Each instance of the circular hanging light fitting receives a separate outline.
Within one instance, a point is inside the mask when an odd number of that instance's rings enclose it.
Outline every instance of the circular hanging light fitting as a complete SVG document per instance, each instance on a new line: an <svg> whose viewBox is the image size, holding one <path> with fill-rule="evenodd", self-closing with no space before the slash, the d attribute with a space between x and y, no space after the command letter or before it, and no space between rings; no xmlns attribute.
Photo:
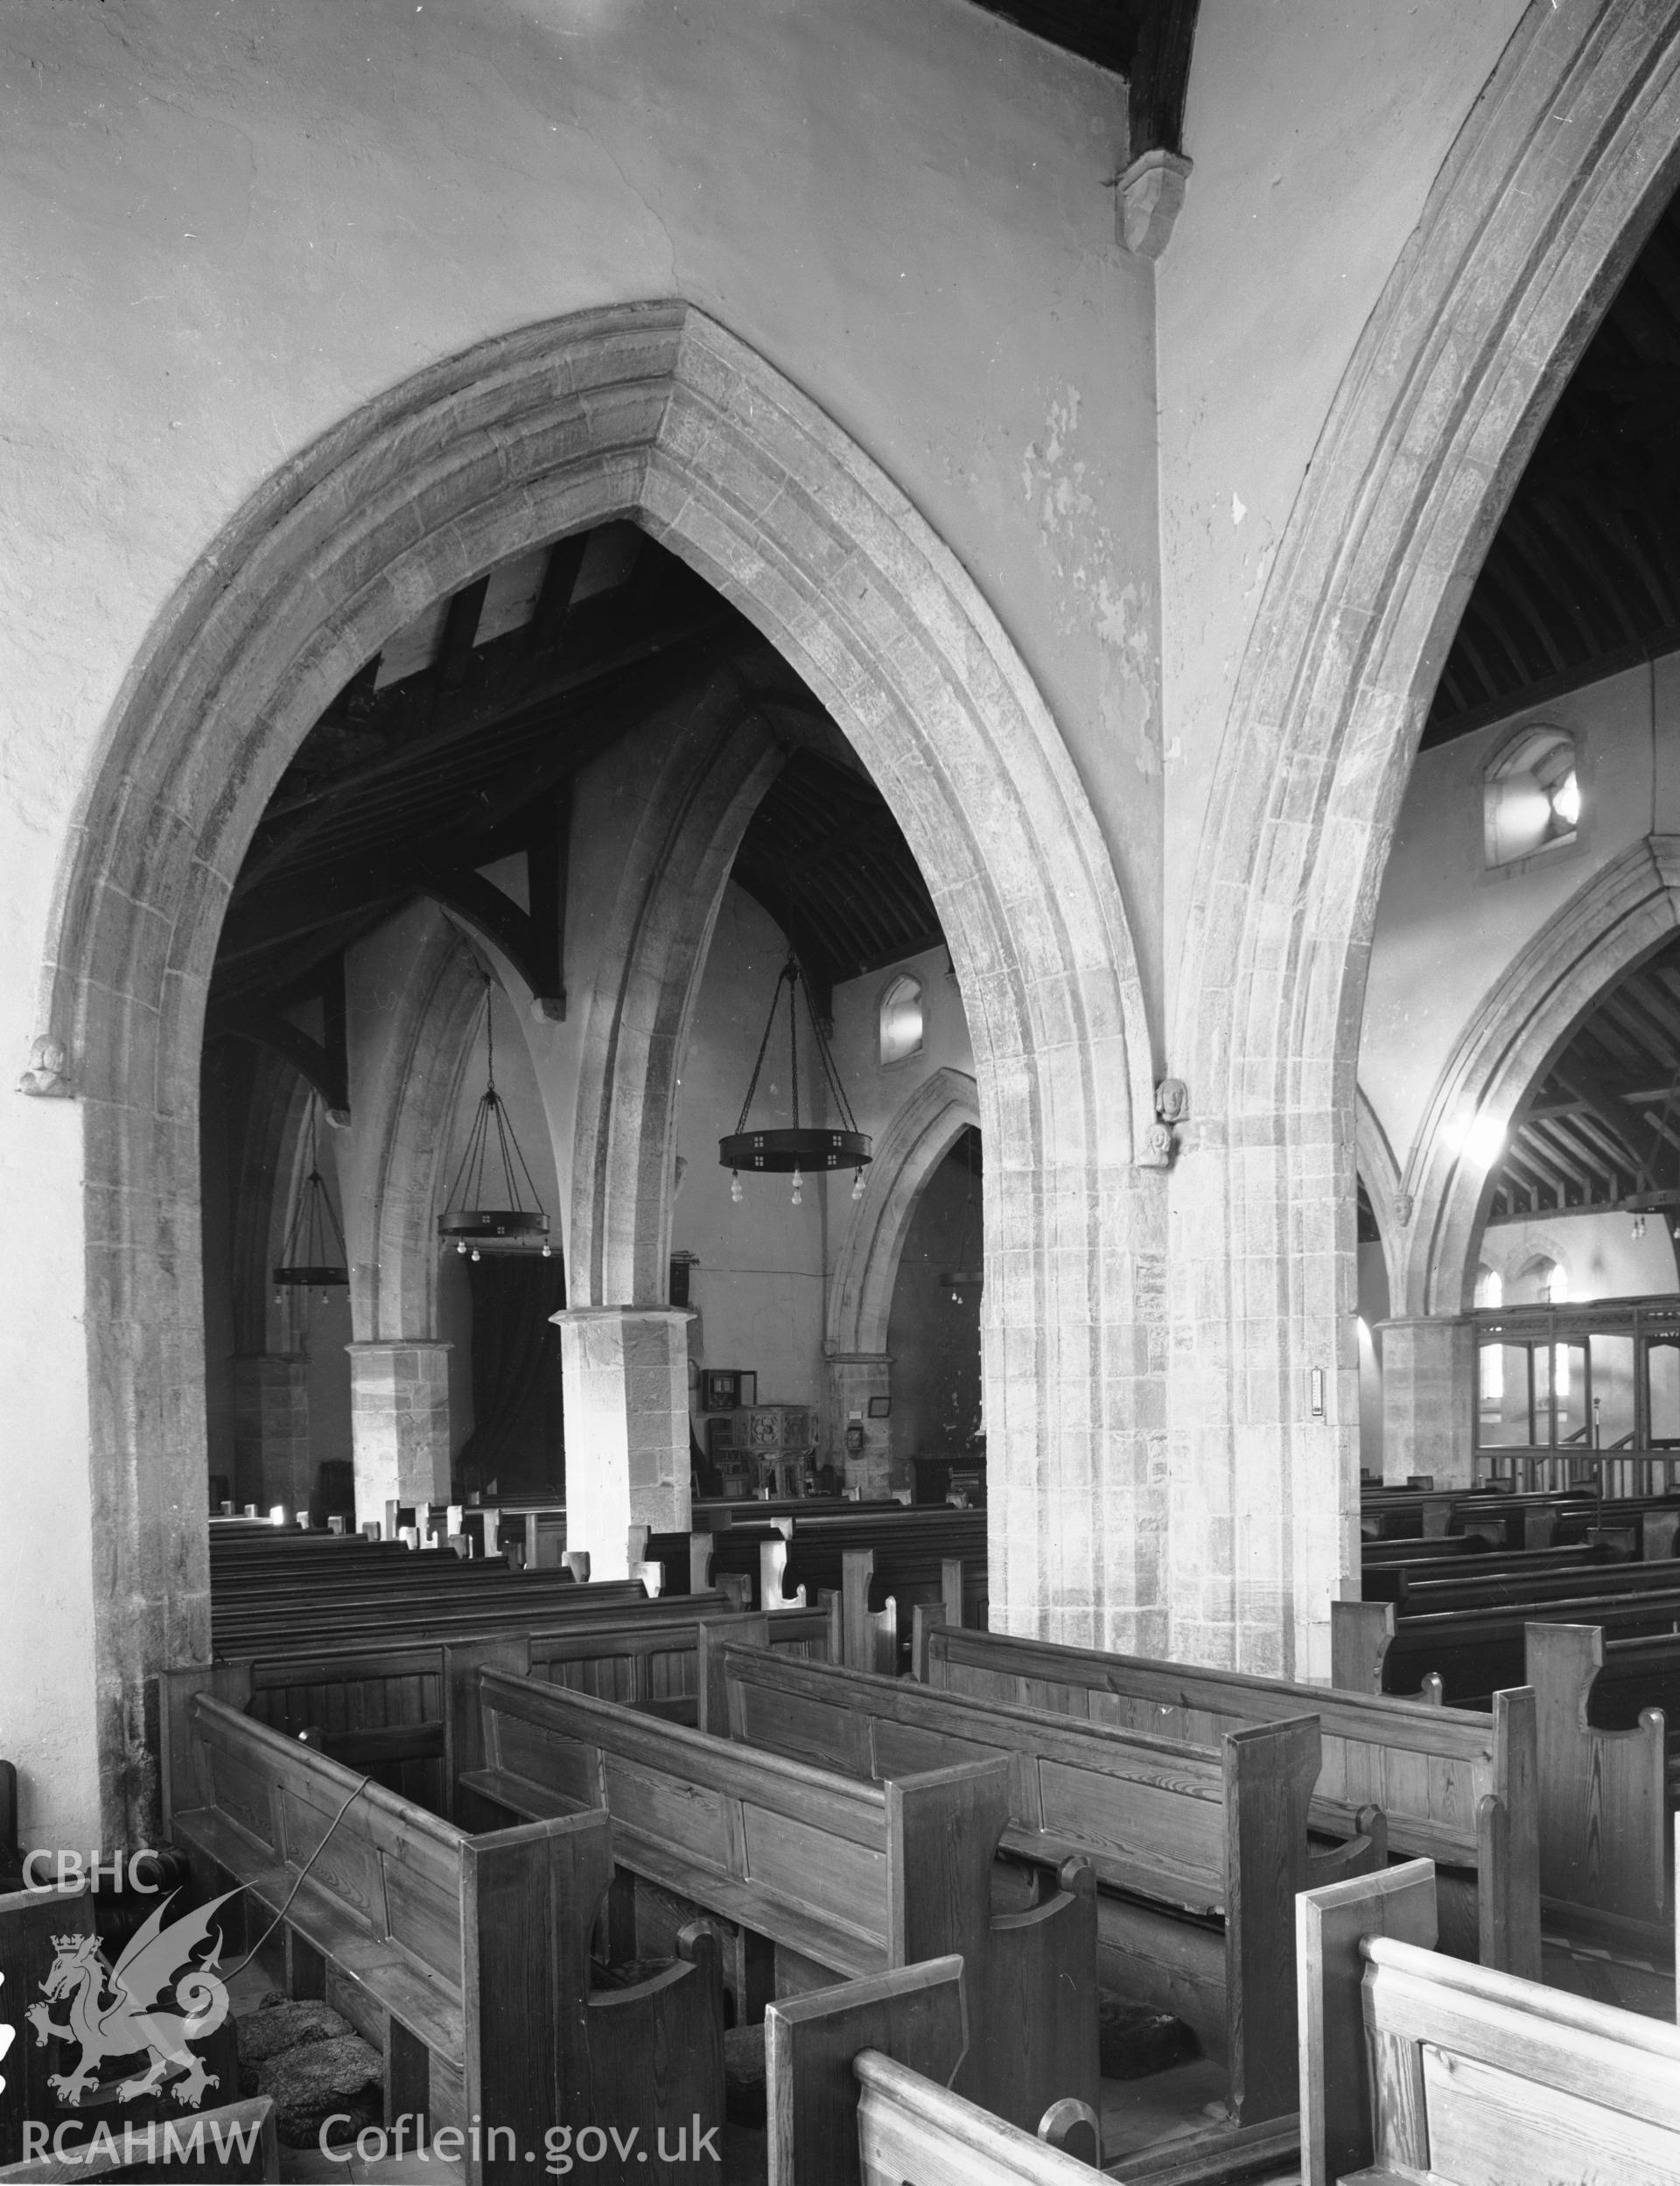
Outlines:
<svg viewBox="0 0 1680 2186"><path fill-rule="evenodd" d="M486 975L486 1086L479 1101L464 1154L438 1226L441 1238L455 1241L458 1252L478 1261L484 1248L520 1250L540 1243L542 1258L552 1258L549 1223L494 1078L494 985Z"/></svg>
<svg viewBox="0 0 1680 2186"><path fill-rule="evenodd" d="M872 1159L871 1138L858 1130L806 986L805 1000L814 1044L830 1096L844 1128L801 1125L799 1108L799 1065L797 1047L797 991L802 974L796 956L791 955L780 972L735 1132L719 1140L719 1162L732 1172L731 1197L737 1203L742 1199L741 1171L791 1175L793 1205L802 1205L806 1171L855 1169L853 1198L862 1196L864 1169ZM785 986L788 992L793 1126L749 1131L748 1118Z"/></svg>
<svg viewBox="0 0 1680 2186"><path fill-rule="evenodd" d="M287 1288L327 1289L348 1285L347 1257L343 1234L318 1164L318 1097L312 1094L307 1127L307 1170L289 1229L284 1264L272 1269L277 1304Z"/></svg>

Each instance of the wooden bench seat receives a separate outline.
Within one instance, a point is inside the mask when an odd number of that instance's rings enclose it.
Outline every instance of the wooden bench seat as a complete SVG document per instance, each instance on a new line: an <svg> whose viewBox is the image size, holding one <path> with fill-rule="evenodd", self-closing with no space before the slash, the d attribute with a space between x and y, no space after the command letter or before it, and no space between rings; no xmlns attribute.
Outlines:
<svg viewBox="0 0 1680 2186"><path fill-rule="evenodd" d="M591 1938L612 1875L612 1828L606 1816L592 1812L490 1833L467 1833L198 1691L176 1713L187 1734L166 1771L166 1825L207 1890L240 1884L248 1950L276 1916L284 1915L290 1988L326 1997L385 2056L388 2112L417 2112L458 2130L478 2115L487 2130L465 2154L468 2186L503 2186L530 2175L524 2159L551 2127L591 2120L654 2129L663 2119L722 2118L722 1997L717 1937L698 1929L682 1937L678 1963L628 1987L597 1991L591 1979ZM647 2075L640 2061L656 2047L669 2061L662 2076Z"/></svg>
<svg viewBox="0 0 1680 2186"><path fill-rule="evenodd" d="M1306 1684L935 1626L926 1632L920 1672L931 1688L1209 1745L1232 1730L1312 1710L1320 1719L1320 1764L1310 1811L1312 1827L1343 1839L1357 1834L1362 1808L1381 1809L1390 1849L1430 1857L1466 1878L1445 1877L1441 1907L1453 1951L1535 1979L1540 1969L1539 1809L1535 1696L1522 1686L1494 1694L1486 1714L1449 1713L1418 1701L1342 1692Z"/></svg>
<svg viewBox="0 0 1680 2186"><path fill-rule="evenodd" d="M1419 1861L1302 1899L1299 1979L1306 2009L1302 2064L1303 2186L1680 2186L1680 2032L1673 2026L1438 1954L1432 1947L1433 1878L1429 1861Z"/></svg>
<svg viewBox="0 0 1680 2186"><path fill-rule="evenodd" d="M461 1783L485 1802L484 1814L544 1818L604 1808L612 1816L618 1862L643 1881L771 1941L776 1951L776 1989L781 1993L960 1951L973 2047L964 2070L969 2089L1004 2115L1034 2123L1054 2092L1096 2098L1095 1891L1088 1865L1069 1860L1043 1902L1009 1915L991 1911L992 1859L1009 1818L1008 1763L998 1758L902 1775L880 1785L740 1747L578 1693L486 1669L477 1675L482 1766L464 1774Z"/></svg>
<svg viewBox="0 0 1680 2186"><path fill-rule="evenodd" d="M1244 2123L1287 2112L1295 2100L1292 1898L1298 1888L1382 1858L1379 1817L1354 1845L1315 1855L1307 1839L1307 1804L1319 1767L1319 1725L1309 1717L1238 1729L1207 1748L928 1690L914 1683L776 1657L704 1632L704 1691L709 1718L719 1685L727 1699L730 1735L767 1754L804 1760L869 1780L995 1755L1007 1763L1008 1824L1001 1840L1008 1853L1049 1867L1074 1855L1088 1858L1102 1891L1098 1902L1099 1966L1106 1986L1183 2017L1230 2071L1232 2111Z"/></svg>

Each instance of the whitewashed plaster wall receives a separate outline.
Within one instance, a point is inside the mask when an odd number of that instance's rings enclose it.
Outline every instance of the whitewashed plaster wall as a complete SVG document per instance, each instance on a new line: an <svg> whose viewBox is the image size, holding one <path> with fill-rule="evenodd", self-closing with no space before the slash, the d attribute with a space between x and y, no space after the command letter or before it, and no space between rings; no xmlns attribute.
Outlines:
<svg viewBox="0 0 1680 2186"><path fill-rule="evenodd" d="M1532 1301L1532 1286L1524 1290L1520 1279L1537 1258L1559 1263L1566 1274L1570 1302L1670 1293L1676 1288L1676 1253L1662 1216L1648 1215L1644 1236L1634 1237L1630 1216L1624 1213L1601 1213L1498 1225L1484 1234L1480 1262L1502 1276L1504 1303Z"/></svg>
<svg viewBox="0 0 1680 2186"><path fill-rule="evenodd" d="M1334 0L1205 0L1199 14L1184 140L1195 165L1171 246L1158 270L1166 886L1169 1002L1210 785L1238 673L1268 572L1343 372L1453 139L1523 11L1524 0L1420 0L1404 7Z"/></svg>
<svg viewBox="0 0 1680 2186"><path fill-rule="evenodd" d="M972 1047L960 988L950 969L950 956L943 947L924 951L858 979L842 983L834 989L832 1047L836 1066L860 1129L878 1141L910 1097L938 1070L947 1068L971 1076L974 1071ZM878 1039L880 1002L888 987L904 975L917 978L922 989L923 1029L921 1049L896 1061L882 1062ZM842 1219L845 1209L836 1202L832 1211ZM849 1193L849 1184L830 1188Z"/></svg>
<svg viewBox="0 0 1680 2186"><path fill-rule="evenodd" d="M1520 712L1418 755L1410 776L1379 897L1366 995L1358 1076L1403 1170L1442 1068L1481 1001L1524 944L1601 867L1648 833L1680 831L1680 655L1671 655ZM1514 865L1489 870L1484 851L1482 783L1488 767L1520 727L1552 724L1576 736L1583 805L1576 842Z"/></svg>

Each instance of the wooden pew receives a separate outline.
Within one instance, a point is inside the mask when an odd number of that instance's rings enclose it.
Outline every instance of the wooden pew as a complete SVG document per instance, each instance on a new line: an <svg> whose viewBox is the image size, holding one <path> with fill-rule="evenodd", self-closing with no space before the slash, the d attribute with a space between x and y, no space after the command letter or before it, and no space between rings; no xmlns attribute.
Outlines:
<svg viewBox="0 0 1680 2186"><path fill-rule="evenodd" d="M1540 1974L1540 1828L1535 1694L1522 1687L1494 1694L1489 1712L1473 1715L1405 1700L994 1635L933 1628L925 1637L920 1674L934 1690L1082 1718L1207 1746L1232 1730L1313 1710L1320 1720L1321 1762L1310 1811L1312 1827L1341 1839L1357 1834L1362 1807L1382 1810L1391 1849L1425 1855L1464 1874L1443 1877L1442 1913L1452 1951L1531 1979Z"/></svg>
<svg viewBox="0 0 1680 2186"><path fill-rule="evenodd" d="M823 1590L839 1590L843 1602L843 1646L845 1659L852 1667L892 1671L908 1666L913 1638L913 1615L917 1604L942 1604L949 1621L984 1629L989 1617L986 1511L925 1509L901 1511L897 1517L823 1518L798 1524L789 1544L784 1587L804 1589L809 1600ZM889 1643L894 1650L890 1663L884 1658Z"/></svg>
<svg viewBox="0 0 1680 2186"><path fill-rule="evenodd" d="M284 1916L289 1989L326 1997L385 2057L388 2115L416 2112L458 2131L477 2114L486 2131L464 2154L467 2186L504 2186L531 2176L524 2158L558 2124L639 2125L647 2147L662 2119L722 2119L722 2000L717 1937L698 1927L680 1939L678 1963L630 1987L598 1991L591 1981L591 1939L612 1876L612 1827L598 1812L543 1819L495 1832L471 1834L393 1796L318 1753L243 1716L198 1690L174 1713L187 1727L187 1751L168 1756L165 1824L206 1890L242 1884L248 1951L274 1916ZM656 2052L669 2061L663 2074L648 2074L645 2059ZM640 2166L642 2179L661 2178L657 2163ZM188 1685L204 1671L166 1673Z"/></svg>
<svg viewBox="0 0 1680 2186"><path fill-rule="evenodd" d="M1665 1660L1680 1659L1680 1639L1607 1644L1602 1624L1571 1624L1547 1618L1523 1625L1524 1670L1534 1695L1539 1828L1539 1881L1544 1919L1561 1934L1592 1944L1616 1940L1642 1955L1667 1954L1674 1891L1666 1823L1671 1802L1666 1757L1666 1720L1662 1708L1632 1708L1640 1658L1648 1647ZM1337 1677L1382 1678L1394 1628L1392 1605L1336 1605ZM1620 1656L1628 1669L1609 1710L1600 1710L1598 1688L1606 1660ZM1449 1620L1431 1620L1427 1630L1444 1650L1452 1640ZM1418 1640L1412 1664L1434 1657ZM1592 1715L1608 1712L1621 1722L1594 1723ZM1452 1707L1445 1715L1462 1719L1470 1712ZM1441 1681L1437 1675L1426 1682L1438 1696Z"/></svg>
<svg viewBox="0 0 1680 2186"><path fill-rule="evenodd" d="M872 1779L992 1755L1007 1761L1009 1817L1001 1841L1008 1853L1045 1867L1087 1855L1102 1890L1098 1903L1099 1962L1105 1985L1182 2016L1230 2071L1232 2111L1243 2124L1289 2112L1295 2096L1292 1898L1296 1889L1385 1857L1376 1816L1354 1845L1315 1856L1307 1845L1307 1808L1320 1760L1318 1725L1311 1717L1242 1728L1208 1748L928 1690L915 1684L780 1657L702 1632L703 1692L709 1720L721 1677L732 1738L770 1753Z"/></svg>
<svg viewBox="0 0 1680 2186"><path fill-rule="evenodd" d="M1303 2186L1398 2186L1426 2179L1434 2186L1494 2186L1494 2182L1552 2186L1676 2186L1680 2180L1680 2032L1676 2027L1440 1955L1429 1947L1432 1916L1431 1863L1421 1861L1302 1899L1300 1985L1306 1997L1302 2066Z"/></svg>
<svg viewBox="0 0 1680 2186"><path fill-rule="evenodd" d="M1100 2120L1087 2105L1069 2098L1051 2105L1032 2136L948 2091L967 2042L961 2003L961 1958L947 1958L773 2004L766 2014L769 2186L858 2186L866 2180L932 2182L937 2186L998 2186L1024 2180L1042 2186L1074 2186L1090 2178L1099 2150ZM1222 2181L1274 2174L1292 2161L1297 2145L1292 2120L1287 2131L1270 2126L1264 2134L1228 2130L1172 2142L1124 2163L1124 2180L1172 2186L1209 2186Z"/></svg>
<svg viewBox="0 0 1680 2186"><path fill-rule="evenodd" d="M1481 1612L1508 1607L1534 1608L1588 1596L1626 1601L1673 1594L1680 1590L1680 1570L1670 1559L1659 1563L1623 1560L1570 1566L1532 1573L1510 1559L1494 1559L1485 1571L1473 1568L1441 1574L1399 1574L1396 1605L1401 1617Z"/></svg>
<svg viewBox="0 0 1680 2186"><path fill-rule="evenodd" d="M1393 1603L1332 1603L1332 1676L1334 1685L1352 1691L1440 1697L1456 1708L1486 1708L1493 1691L1524 1682L1525 1632L1532 1622L1593 1624L1617 1638L1653 1637L1669 1634L1680 1620L1680 1586L1617 1594L1594 1593L1555 1601L1396 1618Z"/></svg>
<svg viewBox="0 0 1680 2186"><path fill-rule="evenodd" d="M1446 1537L1456 1532L1492 1531L1505 1548L1539 1549L1550 1545L1561 1515L1576 1509L1585 1510L1599 1500L1588 1490L1525 1494L1478 1488L1435 1491L1384 1490L1362 1496L1362 1528L1379 1538Z"/></svg>
<svg viewBox="0 0 1680 2186"><path fill-rule="evenodd" d="M485 1762L460 1780L485 1803L481 1812L537 1818L605 1807L612 1815L617 1861L641 1881L770 1940L775 1950L775 1991L782 1994L960 1951L971 2041L963 2087L1014 2120L1036 2123L1047 2101L1067 2091L1094 2101L1097 2086L1095 1881L1083 1860L1067 1861L1046 1902L998 1916L991 1909L992 1857L1009 1818L1008 1763L999 1758L917 1772L878 1785L758 1752L554 1686L486 1669L478 1674L479 1738Z"/></svg>
<svg viewBox="0 0 1680 2186"><path fill-rule="evenodd" d="M1553 1587L1586 1592L1598 1584L1620 1585L1623 1570L1647 1569L1609 1541L1599 1541L1539 1551L1497 1552L1444 1559L1438 1556L1362 1561L1362 1594L1364 1601L1394 1601L1403 1615L1436 1606L1449 1608L1461 1605L1450 1600L1419 1599L1420 1592L1460 1589L1475 1607L1500 1598L1528 1598L1527 1590L1542 1579Z"/></svg>
<svg viewBox="0 0 1680 2186"><path fill-rule="evenodd" d="M702 1618L716 1618L794 1654L828 1659L833 1619L827 1611L789 1611L770 1620L737 1617L717 1594L629 1605L615 1615L576 1619L528 1632L477 1633L462 1639L334 1650L284 1650L215 1664L210 1686L215 1697L291 1737L309 1734L322 1751L433 1811L448 1815L453 1777L445 1745L445 1692L485 1660L690 1725L697 1720L697 1629Z"/></svg>
<svg viewBox="0 0 1680 2186"><path fill-rule="evenodd" d="M535 1623L622 1611L640 1614L649 1605L641 1586L629 1582L598 1582L586 1586L547 1573L528 1582L515 1576L504 1587L460 1594L446 1587L396 1596L378 1589L338 1589L326 1598L279 1593L233 1612L213 1606L213 1645L223 1656L246 1655L304 1642L317 1648L470 1635L492 1629L528 1629ZM488 1568L455 1564L458 1571Z"/></svg>

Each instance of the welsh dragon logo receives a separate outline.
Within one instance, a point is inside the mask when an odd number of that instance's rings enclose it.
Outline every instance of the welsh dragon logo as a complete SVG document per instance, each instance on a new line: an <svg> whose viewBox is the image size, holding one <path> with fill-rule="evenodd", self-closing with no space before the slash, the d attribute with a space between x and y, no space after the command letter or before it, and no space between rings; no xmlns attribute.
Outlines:
<svg viewBox="0 0 1680 2186"><path fill-rule="evenodd" d="M26 2014L40 2047L52 2035L79 2043L81 2057L74 2071L50 2076L48 2084L66 2105L77 2106L105 2060L147 2053L147 2066L116 2089L119 2101L158 2091L172 2080L175 2101L193 2107L218 2081L187 2046L219 2028L229 2011L227 1988L216 1972L222 1941L213 1916L237 1891L231 1891L165 1927L162 1924L174 1894L159 1903L109 1968L94 1935L54 1936L56 1956L41 1988L48 2001L31 2007ZM50 2015L52 2004L67 1999L66 2020L61 2023ZM194 1963L192 1954L214 1934L214 1946L201 1963Z"/></svg>

